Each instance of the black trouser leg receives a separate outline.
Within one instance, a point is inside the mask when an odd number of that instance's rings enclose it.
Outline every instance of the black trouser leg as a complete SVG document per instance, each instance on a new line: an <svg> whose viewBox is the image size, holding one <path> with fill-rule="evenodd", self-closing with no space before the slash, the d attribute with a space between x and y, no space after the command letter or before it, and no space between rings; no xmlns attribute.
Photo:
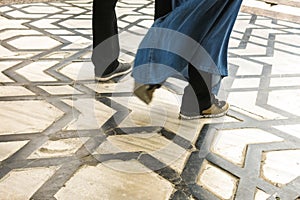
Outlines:
<svg viewBox="0 0 300 200"><path fill-rule="evenodd" d="M154 20L155 20L167 14L172 11L172 0L155 0L155 9Z"/></svg>
<svg viewBox="0 0 300 200"><path fill-rule="evenodd" d="M198 70L190 64L189 63L188 69L189 79L189 83L184 90L184 93L182 101L181 110L182 113L199 114L201 111L206 109L210 107L212 103L211 102L211 95L212 75L209 73L205 72L201 72L201 75Z"/></svg>
<svg viewBox="0 0 300 200"><path fill-rule="evenodd" d="M115 7L118 0L93 0L93 13L92 17L93 35L93 49L94 49L93 53L92 60L95 66L95 72L96 76L99 75L103 75L112 72L118 65L118 58L120 49L119 47L119 43L117 35L118 34L117 19L115 11Z"/></svg>

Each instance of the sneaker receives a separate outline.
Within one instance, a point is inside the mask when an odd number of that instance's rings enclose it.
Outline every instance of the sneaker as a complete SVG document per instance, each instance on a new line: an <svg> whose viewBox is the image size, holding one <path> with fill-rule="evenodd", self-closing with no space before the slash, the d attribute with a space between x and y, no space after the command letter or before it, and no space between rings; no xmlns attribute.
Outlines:
<svg viewBox="0 0 300 200"><path fill-rule="evenodd" d="M186 113L182 111L180 112L179 117L181 119L190 120L194 119L207 118L212 118L221 117L227 114L227 113L229 109L229 104L225 101L219 101L218 99L214 98L213 100L213 104L207 109L203 110L199 113Z"/></svg>
<svg viewBox="0 0 300 200"><path fill-rule="evenodd" d="M98 81L107 81L111 79L119 76L124 75L128 73L132 70L132 65L131 63L127 63L119 62L119 64L117 68L112 72L106 75L99 77L96 76L95 79Z"/></svg>

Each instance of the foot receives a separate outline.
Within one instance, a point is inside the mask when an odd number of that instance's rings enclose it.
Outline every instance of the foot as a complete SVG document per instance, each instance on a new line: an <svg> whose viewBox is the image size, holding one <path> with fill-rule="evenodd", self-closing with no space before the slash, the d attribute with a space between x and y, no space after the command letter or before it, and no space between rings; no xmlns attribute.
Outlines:
<svg viewBox="0 0 300 200"><path fill-rule="evenodd" d="M219 101L218 99L214 98L213 97L212 105L208 108L197 113L196 112L194 113L186 112L182 110L180 111L179 118L187 120L197 119L204 118L213 118L225 116L229 109L229 104L225 101Z"/></svg>
<svg viewBox="0 0 300 200"><path fill-rule="evenodd" d="M112 72L106 75L100 77L96 76L95 79L98 81L107 81L111 79L119 76L124 75L128 73L132 70L132 64L130 63L119 62L119 64L117 68Z"/></svg>
<svg viewBox="0 0 300 200"><path fill-rule="evenodd" d="M155 85L151 85L145 84L146 85L135 83L134 90L134 92L135 96L136 96L145 103L148 104L152 101L153 94L155 90L156 89L160 87L160 85L156 84Z"/></svg>

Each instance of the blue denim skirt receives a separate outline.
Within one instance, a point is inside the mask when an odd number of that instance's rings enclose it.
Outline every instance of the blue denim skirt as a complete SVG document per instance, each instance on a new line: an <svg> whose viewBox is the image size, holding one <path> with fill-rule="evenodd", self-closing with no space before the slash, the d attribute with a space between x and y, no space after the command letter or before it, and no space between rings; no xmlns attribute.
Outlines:
<svg viewBox="0 0 300 200"><path fill-rule="evenodd" d="M227 63L227 54L229 38L241 5L242 0L173 0L173 10L168 14L156 20L141 42L137 51L132 74L136 82L147 84L158 84L164 82L168 77L180 74L187 78L187 68L189 62L200 71L204 71L210 73L221 76L228 76Z"/></svg>

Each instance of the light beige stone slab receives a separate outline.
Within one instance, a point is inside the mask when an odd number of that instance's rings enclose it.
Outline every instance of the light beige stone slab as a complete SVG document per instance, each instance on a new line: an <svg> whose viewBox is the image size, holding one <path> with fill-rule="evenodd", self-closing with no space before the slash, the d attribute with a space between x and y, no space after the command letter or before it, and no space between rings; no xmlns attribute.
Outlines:
<svg viewBox="0 0 300 200"><path fill-rule="evenodd" d="M247 145L252 144L266 143L273 142L283 141L283 139L278 137L274 135L259 129L249 128L245 128L243 129L236 129L222 130L218 131L215 137L211 148L213 152L221 156L235 164L241 166L243 166L246 153L247 149Z"/></svg>
<svg viewBox="0 0 300 200"><path fill-rule="evenodd" d="M64 59L69 57L75 54L77 52L75 51L52 51L52 52L44 56L44 58L49 58L60 59Z"/></svg>
<svg viewBox="0 0 300 200"><path fill-rule="evenodd" d="M59 23L59 24L67 28L75 29L82 28L92 28L92 20L88 19L68 19L66 20Z"/></svg>
<svg viewBox="0 0 300 200"><path fill-rule="evenodd" d="M0 8L0 12L6 12L11 10L13 9L7 6L1 6Z"/></svg>
<svg viewBox="0 0 300 200"><path fill-rule="evenodd" d="M28 22L30 20L20 20L12 19L8 19L4 17L0 16L0 30L6 29L10 29L10 28L14 29L18 28L19 29L28 29L28 28L21 24Z"/></svg>
<svg viewBox="0 0 300 200"><path fill-rule="evenodd" d="M44 72L44 71L58 63L58 61L36 61L21 68L15 71L18 73L23 76L27 79L31 81L57 81L56 79L49 75Z"/></svg>
<svg viewBox="0 0 300 200"><path fill-rule="evenodd" d="M0 53L2 58L13 57L15 54L16 56L16 53L11 51L8 49L2 46L0 46Z"/></svg>
<svg viewBox="0 0 300 200"><path fill-rule="evenodd" d="M284 117L277 113L272 112L264 108L257 105L256 104L258 92L254 91L245 91L241 92L232 92L228 95L228 99L226 100L230 103L229 104L239 108L246 111L250 113L252 113L261 117L261 119L283 119Z"/></svg>
<svg viewBox="0 0 300 200"><path fill-rule="evenodd" d="M35 94L25 88L21 86L0 86L0 97L17 96L22 96L35 95Z"/></svg>
<svg viewBox="0 0 300 200"><path fill-rule="evenodd" d="M230 63L235 65L239 66L237 73L237 75L261 75L262 71L262 67L261 64L259 64L240 58L230 58L228 59Z"/></svg>
<svg viewBox="0 0 300 200"><path fill-rule="evenodd" d="M42 13L51 14L62 11L62 10L58 8L53 6L49 6L45 4L43 5L45 6L40 6L34 5L21 9L29 13Z"/></svg>
<svg viewBox="0 0 300 200"><path fill-rule="evenodd" d="M136 51L138 48L138 46L143 38L143 36L137 35L127 32L123 32L119 34L120 42L120 47L131 52L136 52Z"/></svg>
<svg viewBox="0 0 300 200"><path fill-rule="evenodd" d="M16 51L10 51L9 49L5 48L2 46L0 46L0 50L1 58L8 59L16 59L20 58L23 59L27 59L32 57L42 52L37 51L31 52L33 51L22 51L24 52L18 51L20 52Z"/></svg>
<svg viewBox="0 0 300 200"><path fill-rule="evenodd" d="M175 144L171 141L156 133L141 133L139 134L133 134L125 135L111 136L107 138L108 141L113 150L117 149L117 151L122 152L138 152L142 151L147 153L153 156L167 165L179 172L183 170L184 165L189 153L187 150Z"/></svg>
<svg viewBox="0 0 300 200"><path fill-rule="evenodd" d="M298 137L300 140L300 134L299 132L300 128L300 124L296 124L298 125L286 125L274 126L274 128L278 129L293 136Z"/></svg>
<svg viewBox="0 0 300 200"><path fill-rule="evenodd" d="M17 36L24 35L41 35L43 34L39 32L34 30L29 30L30 29L26 30L7 30L0 33L0 39L3 40Z"/></svg>
<svg viewBox="0 0 300 200"><path fill-rule="evenodd" d="M0 162L8 158L21 148L28 143L28 140L23 140L25 141L21 141L5 142L1 142L0 145ZM1 180L0 183L1 185Z"/></svg>
<svg viewBox="0 0 300 200"><path fill-rule="evenodd" d="M3 72L4 71L11 67L13 67L15 65L20 63L20 61L0 61L0 82L13 82L13 80L6 76Z"/></svg>
<svg viewBox="0 0 300 200"><path fill-rule="evenodd" d="M259 189L257 189L255 195L254 200L264 200L268 199L271 195L266 193L263 191Z"/></svg>
<svg viewBox="0 0 300 200"><path fill-rule="evenodd" d="M86 84L87 88L88 87L96 92L101 93L114 93L129 92L133 92L134 82L133 78L129 76L125 76L127 77L122 79L116 83L100 82L98 83Z"/></svg>
<svg viewBox="0 0 300 200"><path fill-rule="evenodd" d="M259 87L260 79L258 78L245 78L243 79L234 79L234 81L232 85L232 88L257 88Z"/></svg>
<svg viewBox="0 0 300 200"><path fill-rule="evenodd" d="M299 56L284 52L275 50L273 59L271 60L272 64L272 74L299 74L300 72L299 66ZM289 46L288 48L290 48ZM282 59L283 58L285 59Z"/></svg>
<svg viewBox="0 0 300 200"><path fill-rule="evenodd" d="M70 78L74 80L87 80L94 79L95 75L94 70L94 64L93 66L92 62L73 62L60 69L59 71Z"/></svg>
<svg viewBox="0 0 300 200"><path fill-rule="evenodd" d="M42 18L39 20L37 20L31 23L30 24L36 27L43 29L57 29L61 28L55 25L52 24L56 22L60 20L58 19L54 19Z"/></svg>
<svg viewBox="0 0 300 200"><path fill-rule="evenodd" d="M61 188L55 196L59 200L63 199L68 200L78 199L95 200L131 199L140 200L164 200L169 198L172 192L173 188L171 184L153 172L149 173L138 173L140 168L144 167L136 161L118 161L126 170L134 169L134 172L121 172L108 167L106 163L104 165L100 164L96 166L85 166L78 170L70 180L66 183L65 187ZM119 164L115 162L114 165Z"/></svg>
<svg viewBox="0 0 300 200"><path fill-rule="evenodd" d="M40 132L42 131L63 115L63 112L59 110L53 106L44 101L28 100L30 101L0 101L0 135L13 134L27 133Z"/></svg>
<svg viewBox="0 0 300 200"><path fill-rule="evenodd" d="M142 20L142 21L137 24L140 25L141 25L145 27L150 28L154 22L152 19L146 19Z"/></svg>
<svg viewBox="0 0 300 200"><path fill-rule="evenodd" d="M266 38L266 39L270 37L268 36L272 33L273 34L277 34L284 33L284 31L280 29L274 29L267 27L266 27L262 29L257 28L259 29L254 29L251 31L251 35L259 37ZM276 46L276 43L275 44Z"/></svg>
<svg viewBox="0 0 300 200"><path fill-rule="evenodd" d="M299 89L296 89L292 90L280 90L272 91L269 93L268 104L273 106L277 108L293 114L299 116L300 116L300 91Z"/></svg>
<svg viewBox="0 0 300 200"><path fill-rule="evenodd" d="M86 38L79 36L59 36L66 40L70 41L71 43L71 44L64 47L61 49L82 49L87 47L91 45L92 43L92 41Z"/></svg>
<svg viewBox="0 0 300 200"><path fill-rule="evenodd" d="M17 48L18 49L27 49L31 50L40 49L50 49L55 47L61 44L60 42L51 38L47 36L22 36L20 37L15 39L8 42L11 45Z"/></svg>
<svg viewBox="0 0 300 200"><path fill-rule="evenodd" d="M30 198L43 184L46 181L54 174L57 168L55 167L46 167L42 168L29 168L23 169L13 170L0 180L0 196L5 199L10 199L19 200L30 199Z"/></svg>
<svg viewBox="0 0 300 200"><path fill-rule="evenodd" d="M294 179L300 176L300 150L280 150L282 151L277 151L267 152L263 154L262 172L262 176L266 179L279 186L282 186L290 182Z"/></svg>
<svg viewBox="0 0 300 200"><path fill-rule="evenodd" d="M48 141L43 145L36 151L31 154L28 158L30 159L45 158L56 157L69 156L73 156L76 151L89 139L85 138L81 137L82 138L73 138L57 140L52 141Z"/></svg>
<svg viewBox="0 0 300 200"><path fill-rule="evenodd" d="M70 100L64 100L64 102L71 106L74 110L75 109L80 112L79 116L74 116L74 117L73 121L69 123L66 127L63 128L66 130L78 130L93 129L97 129L101 127L110 117L114 115L116 111L102 103L93 99L79 99L74 101Z"/></svg>
<svg viewBox="0 0 300 200"><path fill-rule="evenodd" d="M60 8L67 10L62 13L64 14L70 14L74 15L87 11L83 9L78 7L72 6L64 6Z"/></svg>
<svg viewBox="0 0 300 200"><path fill-rule="evenodd" d="M270 86L272 87L276 87L293 86L299 86L300 84L300 77L282 77L278 78L271 78L270 82Z"/></svg>
<svg viewBox="0 0 300 200"><path fill-rule="evenodd" d="M210 191L217 196L223 199L233 199L233 196L237 186L238 180L238 179L230 174L219 168L205 161L200 172L200 174L197 180L197 184L205 188Z"/></svg>
<svg viewBox="0 0 300 200"><path fill-rule="evenodd" d="M72 87L68 85L65 85L61 86L39 86L40 88L44 90L50 94L54 95L58 95L73 94L82 94L81 92Z"/></svg>
<svg viewBox="0 0 300 200"><path fill-rule="evenodd" d="M8 15L14 18L17 18L22 19L22 18L37 19L42 18L46 16L46 14L31 14L25 13L21 11L17 10L13 10L13 11L6 13Z"/></svg>

